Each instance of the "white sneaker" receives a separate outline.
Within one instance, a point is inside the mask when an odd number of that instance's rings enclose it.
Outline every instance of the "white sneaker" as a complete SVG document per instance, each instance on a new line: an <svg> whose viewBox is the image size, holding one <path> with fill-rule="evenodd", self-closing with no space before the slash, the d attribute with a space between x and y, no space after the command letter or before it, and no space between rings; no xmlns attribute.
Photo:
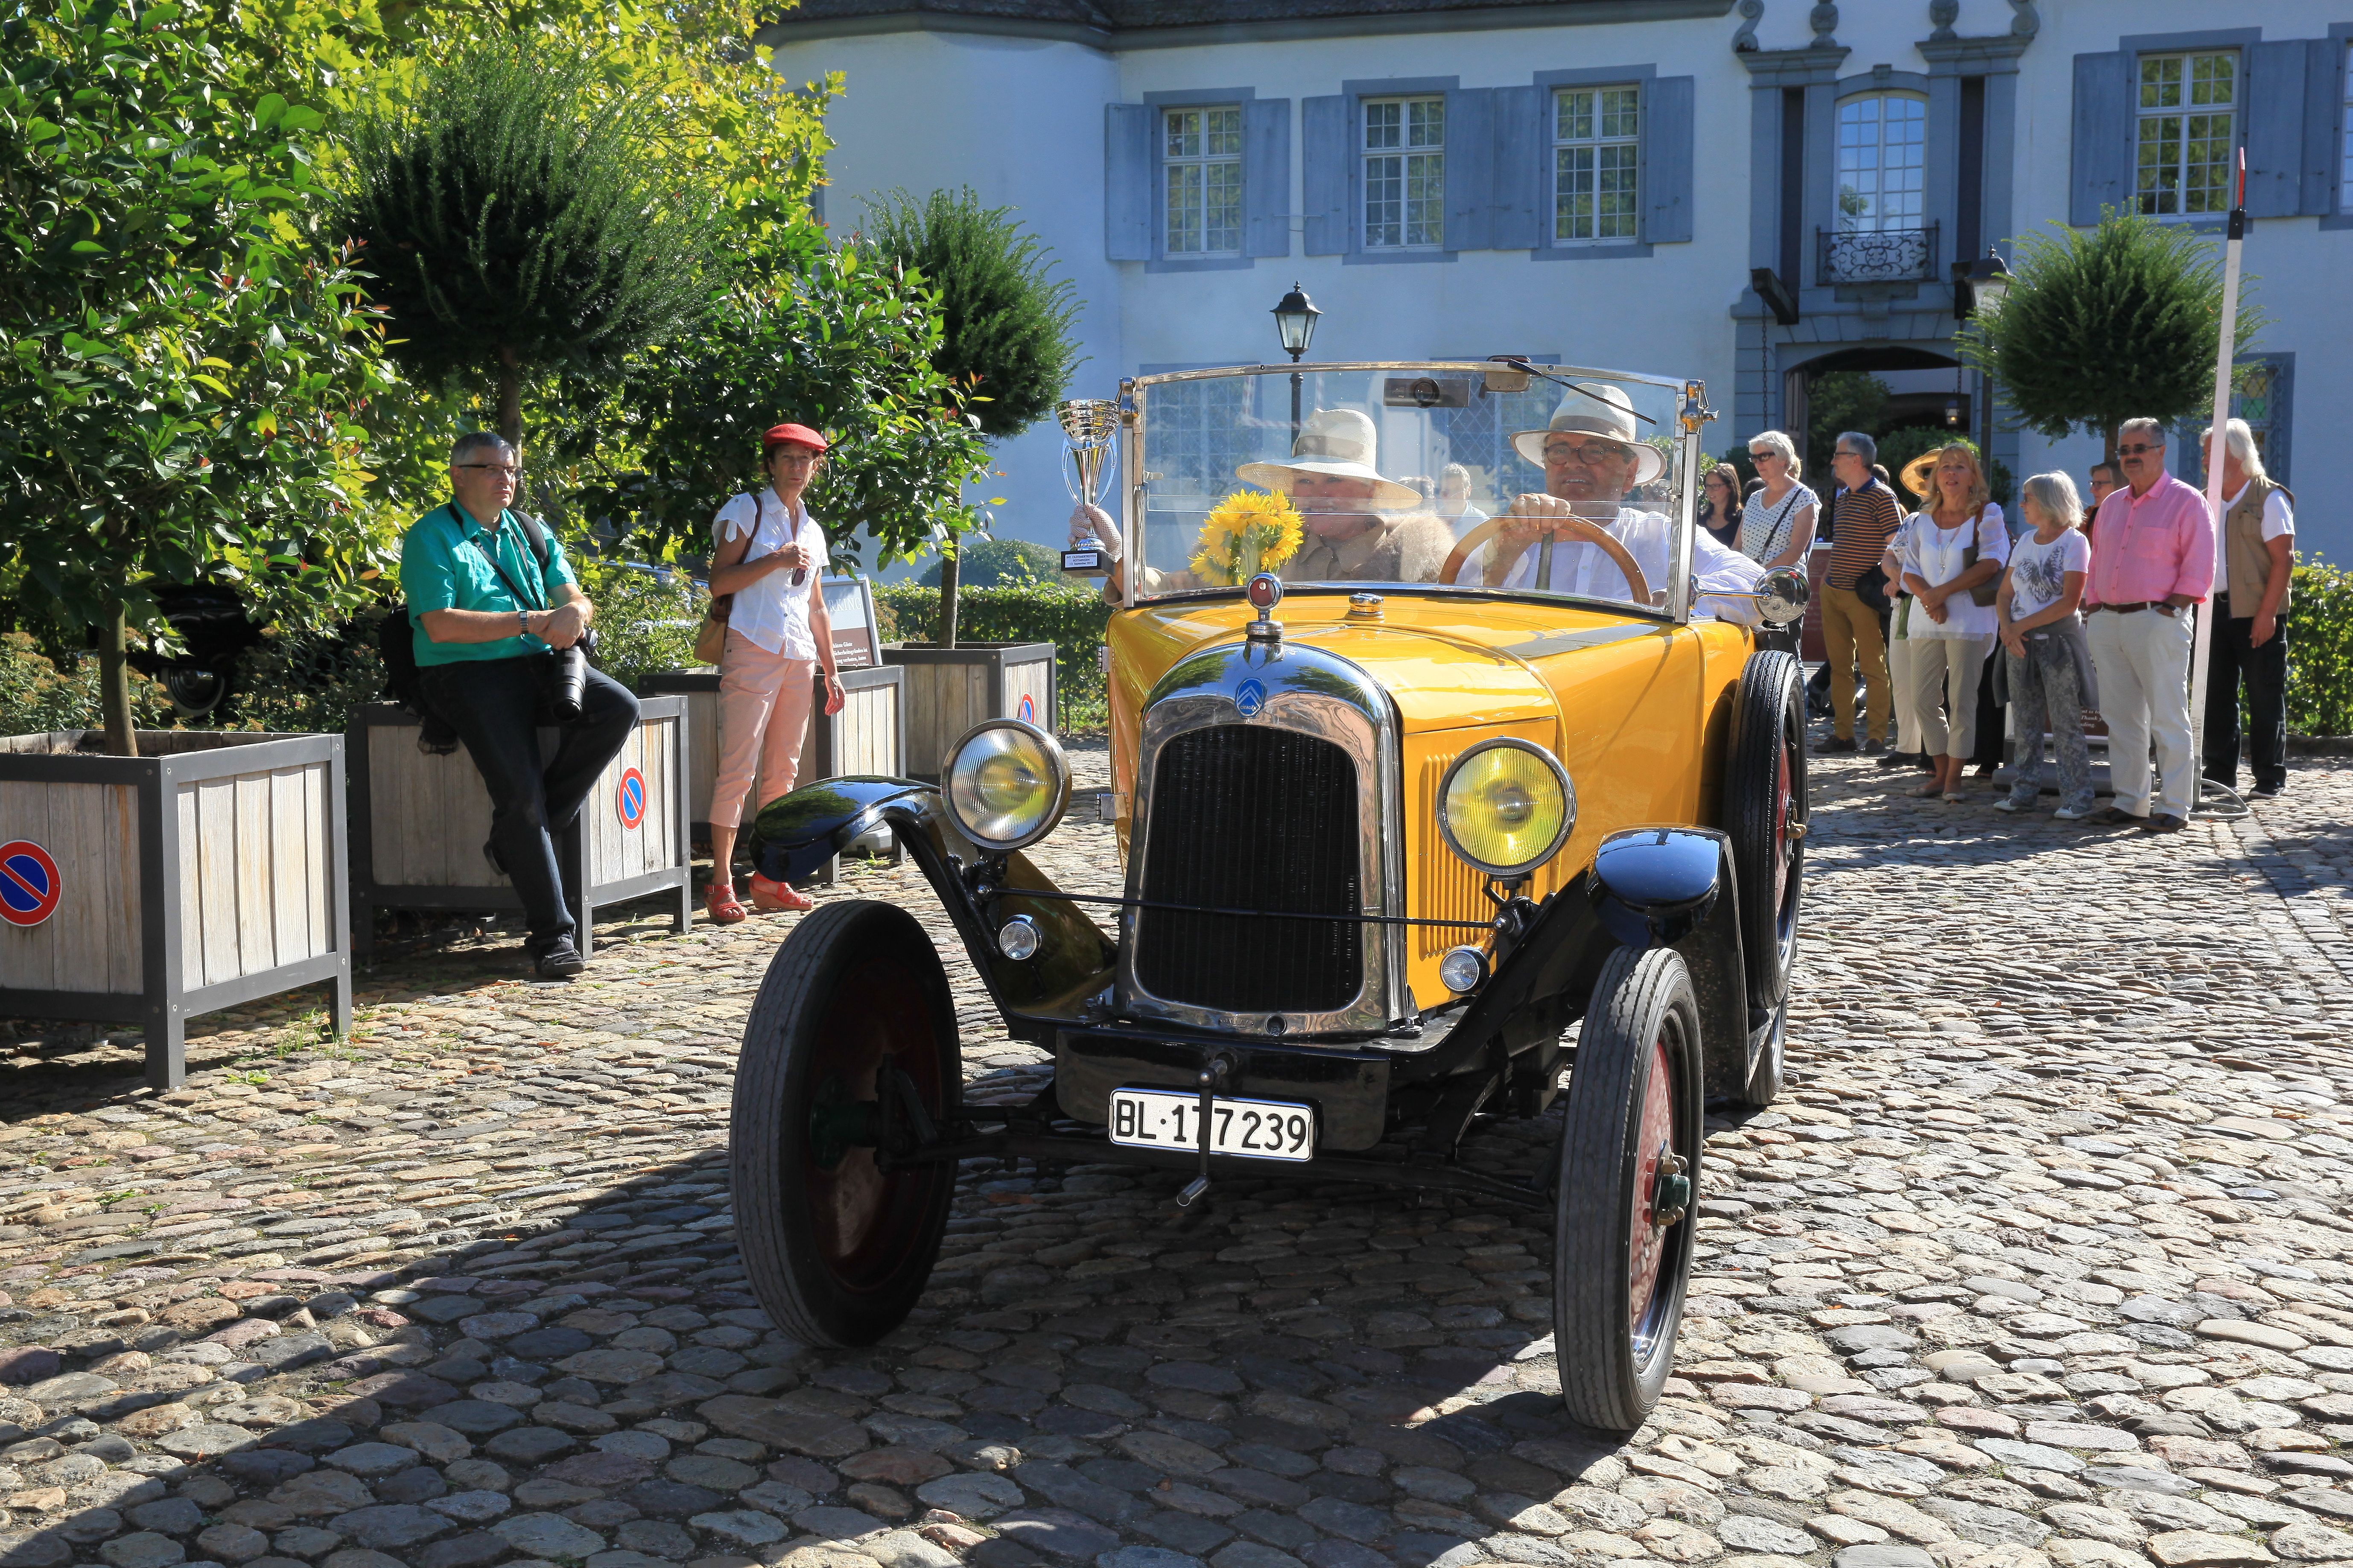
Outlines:
<svg viewBox="0 0 2353 1568"><path fill-rule="evenodd" d="M2084 811L2063 805L2052 813L2055 820L2069 821L2082 820L2092 814L2088 811Z"/></svg>
<svg viewBox="0 0 2353 1568"><path fill-rule="evenodd" d="M2006 796L1994 803L1994 809L2007 813L2014 813L2021 809L2010 798Z"/></svg>

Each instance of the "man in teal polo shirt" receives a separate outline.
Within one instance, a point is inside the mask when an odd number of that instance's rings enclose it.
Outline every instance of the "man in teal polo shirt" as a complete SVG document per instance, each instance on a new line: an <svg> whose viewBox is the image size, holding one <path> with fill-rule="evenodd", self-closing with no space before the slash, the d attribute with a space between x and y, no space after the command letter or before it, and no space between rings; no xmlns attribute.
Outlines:
<svg viewBox="0 0 2353 1568"><path fill-rule="evenodd" d="M542 533L548 555L543 565L520 519L508 510L518 479L517 453L495 434L477 431L459 437L450 455L453 502L421 516L404 537L401 571L424 697L458 733L482 776L494 807L486 857L511 879L525 908L527 952L543 978L570 977L586 966L575 942L577 857L558 857L556 842L574 826L596 778L624 745L638 719L638 700L624 686L589 668L577 717L559 720L547 703L555 650L571 647L587 629L595 615L557 541ZM542 726L557 726L562 736L554 759L543 764L536 733Z"/></svg>

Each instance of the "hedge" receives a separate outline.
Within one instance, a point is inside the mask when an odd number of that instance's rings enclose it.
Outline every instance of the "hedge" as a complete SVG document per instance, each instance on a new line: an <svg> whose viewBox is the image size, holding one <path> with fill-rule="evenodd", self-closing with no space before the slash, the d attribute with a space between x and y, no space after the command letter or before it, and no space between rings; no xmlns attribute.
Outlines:
<svg viewBox="0 0 2353 1568"><path fill-rule="evenodd" d="M1105 682L1100 661L1112 606L1099 595L1050 582L959 589L958 637L963 642L1054 642L1062 709L1060 724L1065 730L1098 730L1107 723ZM930 641L936 637L940 595L937 587L902 583L875 586L880 629L884 640Z"/></svg>
<svg viewBox="0 0 2353 1568"><path fill-rule="evenodd" d="M2288 672L2285 706L2289 731L2302 735L2339 736L2353 734L2353 574L2316 558L2295 569L2289 618Z"/></svg>

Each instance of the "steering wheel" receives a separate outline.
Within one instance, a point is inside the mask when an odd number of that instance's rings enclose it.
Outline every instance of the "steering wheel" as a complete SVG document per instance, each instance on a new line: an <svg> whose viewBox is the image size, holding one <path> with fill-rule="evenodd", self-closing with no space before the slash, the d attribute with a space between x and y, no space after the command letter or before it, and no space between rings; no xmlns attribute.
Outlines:
<svg viewBox="0 0 2353 1568"><path fill-rule="evenodd" d="M1536 522L1542 531L1567 536L1599 546L1625 577L1634 603L1647 606L1651 603L1650 588L1641 569L1623 544L1598 523L1573 516L1531 518L1506 513L1477 526L1456 543L1441 567L1439 583L1451 585L1464 563L1508 524ZM1529 548L1542 542L1541 536Z"/></svg>

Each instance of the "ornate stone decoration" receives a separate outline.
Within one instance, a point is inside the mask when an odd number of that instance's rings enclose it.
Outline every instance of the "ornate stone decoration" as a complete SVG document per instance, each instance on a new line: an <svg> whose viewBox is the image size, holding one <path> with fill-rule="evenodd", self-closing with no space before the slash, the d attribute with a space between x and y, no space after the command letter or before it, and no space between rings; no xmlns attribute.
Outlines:
<svg viewBox="0 0 2353 1568"><path fill-rule="evenodd" d="M1735 36L1732 45L1734 51L1740 53L1757 51L1757 30L1765 10L1764 0L1739 0L1736 9L1743 19L1743 24Z"/></svg>
<svg viewBox="0 0 2353 1568"><path fill-rule="evenodd" d="M1935 40L1947 40L1957 37L1954 26L1957 18L1959 8L1958 0L1930 0L1929 15L1934 29L1930 37Z"/></svg>
<svg viewBox="0 0 2353 1568"><path fill-rule="evenodd" d="M1814 35L1810 47L1819 48L1836 47L1836 41L1833 35L1839 20L1839 7L1831 0L1821 0L1810 9L1809 21Z"/></svg>

